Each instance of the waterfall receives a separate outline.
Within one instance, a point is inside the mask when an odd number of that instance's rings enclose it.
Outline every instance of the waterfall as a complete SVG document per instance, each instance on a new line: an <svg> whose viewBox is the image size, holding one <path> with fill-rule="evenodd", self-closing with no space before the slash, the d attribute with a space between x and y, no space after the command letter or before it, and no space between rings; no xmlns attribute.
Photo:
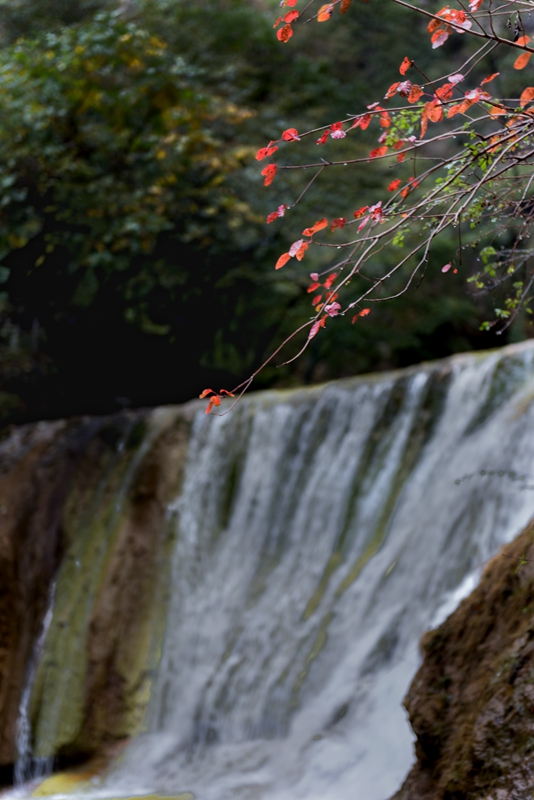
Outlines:
<svg viewBox="0 0 534 800"><path fill-rule="evenodd" d="M483 563L522 529L534 513L534 346L530 342L497 352L462 356L397 373L349 380L309 390L262 393L244 400L228 415L212 419L200 412L195 419L182 491L168 509L176 527L171 590L164 647L146 733L138 738L98 791L109 796L188 792L202 800L386 799L399 787L413 760L413 741L401 702L418 664L418 642L425 629L449 612L473 584Z"/></svg>
<svg viewBox="0 0 534 800"><path fill-rule="evenodd" d="M34 757L31 739L31 725L29 717L29 711L31 696L39 663L53 615L56 584L54 580L51 585L49 590L46 610L39 635L33 646L19 708L16 731L16 743L17 759L14 769L14 783L16 787L20 787L27 782L44 777L52 772L53 764L53 757Z"/></svg>

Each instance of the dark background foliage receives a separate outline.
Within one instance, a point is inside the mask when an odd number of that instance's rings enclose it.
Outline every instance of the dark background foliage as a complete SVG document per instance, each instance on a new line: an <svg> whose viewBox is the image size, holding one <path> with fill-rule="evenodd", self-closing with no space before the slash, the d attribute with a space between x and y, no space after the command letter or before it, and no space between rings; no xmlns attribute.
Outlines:
<svg viewBox="0 0 534 800"><path fill-rule="evenodd" d="M406 53L424 70L438 73L457 56L457 42L433 55L421 26L394 4L385 4L378 24L371 8L360 4L319 34L314 22L302 28L288 45L279 44L271 27L276 11L240 0L204 0L191 4L175 0L141 0L125 3L58 0L12 0L0 3L0 186L0 422L109 411L122 407L178 402L194 397L206 386L231 388L260 364L273 347L309 316L308 275L318 264L311 259L296 268L274 272L275 259L300 232L320 216L350 216L355 208L381 196L389 178L380 165L329 177L282 220L266 227L265 214L297 197L303 180L301 173L280 173L272 187L264 190L254 152L291 125L302 130L341 119L383 96ZM476 303L467 293L468 254L463 273L444 279L439 267L452 257L457 242L444 240L422 285L405 296L383 305L355 326L342 319L333 321L302 357L289 367L270 366L257 378L256 387L295 385L406 365L460 351L506 343L478 328L493 306L491 296ZM367 152L370 139L343 143L351 154ZM506 336L518 339L530 334L521 318ZM299 150L299 157L317 156L314 143Z"/></svg>

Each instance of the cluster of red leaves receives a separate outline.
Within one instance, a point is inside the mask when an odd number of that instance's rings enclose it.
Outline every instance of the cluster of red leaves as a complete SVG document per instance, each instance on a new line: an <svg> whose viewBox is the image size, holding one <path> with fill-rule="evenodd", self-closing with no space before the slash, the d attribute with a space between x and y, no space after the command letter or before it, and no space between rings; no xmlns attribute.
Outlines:
<svg viewBox="0 0 534 800"><path fill-rule="evenodd" d="M475 88L464 92L457 86L465 79L462 74L450 75L441 86L426 88L404 77L415 63L406 56L398 68L403 80L392 83L385 95L385 101L399 95L412 105L421 102L421 139L425 136L429 123L437 123L465 112L476 103L491 101L490 116L509 114L509 109L493 101L491 94L481 87L497 78L499 73L490 74ZM344 139L349 131L358 128L366 130L375 117L383 130L378 140L378 146L370 152L369 159L391 157L397 150L397 162L402 162L409 149L418 139L413 135L403 139L392 136L392 119L387 110L377 102L367 106L367 111L353 118L352 123L335 122L325 129L317 140L317 144L325 145L328 139ZM433 49L442 46L453 32L463 34L471 30L473 23L467 16L480 10L485 0L469 0L469 12L444 6L427 25ZM341 310L336 291L330 288L338 275L334 271L322 284L316 272L311 274L312 282L307 291L314 294L312 304L319 315L309 332L309 339L313 338L325 324L328 316L337 316ZM301 262L315 234L329 225L328 220L324 218L302 232L302 238L294 242L279 258L274 269L281 269L292 257ZM354 220L360 220L357 230L361 232L370 222L379 223L386 219L383 205L380 201L371 206L364 206L353 213ZM272 155L278 150L278 141L292 142L301 141L296 128L290 128L283 132L280 140L271 141L268 146L259 150L255 157L259 160ZM420 184L414 176L404 183L399 177L389 183L387 190L404 199ZM285 26L276 33L280 41L287 41L292 34L291 23L300 17L297 11L292 11L277 20L275 27L283 22ZM321 5L316 17L320 23L331 19L337 1ZM534 87L527 87L520 96L521 108L534 101ZM270 185L276 174L276 164L270 164L262 170L266 185ZM527 51L519 56L514 64L515 69L524 69L532 54ZM284 204L267 216L267 224L283 216L288 207ZM331 221L330 230L342 229L347 223L343 216ZM353 317L352 322L369 314L371 309L365 308ZM526 46L530 39L525 35L516 40L519 46ZM341 12L345 13L351 0L341 0ZM281 5L294 6L298 0L282 0ZM442 268L442 272L448 272L453 266L449 263Z"/></svg>
<svg viewBox="0 0 534 800"><path fill-rule="evenodd" d="M296 257L298 261L302 261L314 234L328 226L328 220L325 218L318 221L311 227L307 228L302 232L302 236L308 237L309 241L302 239L298 240L292 244L288 252L281 255L276 263L275 268L277 270L282 268L292 257Z"/></svg>
<svg viewBox="0 0 534 800"><path fill-rule="evenodd" d="M279 41L286 42L293 36L293 29L291 24L297 20L299 16L299 12L296 9L288 12L282 17L278 17L277 21L274 23L273 27L276 28L283 22L285 23L282 28L279 29L276 34ZM296 6L297 0L284 0L283 4L291 7Z"/></svg>
<svg viewBox="0 0 534 800"><path fill-rule="evenodd" d="M428 26L428 32L432 34L431 38L432 48L434 49L443 45L453 31L460 33L464 33L471 29L472 23L467 17L466 13L460 9L452 9L447 6L437 12L436 18L432 19Z"/></svg>
<svg viewBox="0 0 534 800"><path fill-rule="evenodd" d="M218 407L221 405L221 401L225 396L230 397L236 396L231 392L221 388L218 394L209 388L204 390L199 396L200 399L204 399L209 396L209 401L205 413L208 414L211 412L214 407Z"/></svg>

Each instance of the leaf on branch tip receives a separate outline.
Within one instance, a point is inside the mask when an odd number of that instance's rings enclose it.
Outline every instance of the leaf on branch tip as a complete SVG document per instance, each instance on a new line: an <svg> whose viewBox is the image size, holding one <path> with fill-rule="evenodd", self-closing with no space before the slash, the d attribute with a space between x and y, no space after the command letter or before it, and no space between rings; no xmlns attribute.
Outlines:
<svg viewBox="0 0 534 800"><path fill-rule="evenodd" d="M337 302L333 302L324 306L324 310L329 316L333 317L338 315L341 309L341 305Z"/></svg>
<svg viewBox="0 0 534 800"><path fill-rule="evenodd" d="M205 399L208 395L212 394L216 394L215 393L212 389L206 389L202 391L203 392L199 395L199 399Z"/></svg>
<svg viewBox="0 0 534 800"><path fill-rule="evenodd" d="M317 282L314 282L308 287L307 292L307 293L311 293L315 291L319 288L320 288L321 284Z"/></svg>
<svg viewBox="0 0 534 800"><path fill-rule="evenodd" d="M269 145L268 147L262 148L258 150L255 157L258 161L270 156L278 150L278 146L274 145L274 146Z"/></svg>
<svg viewBox="0 0 534 800"><path fill-rule="evenodd" d="M342 122L336 122L331 125L330 130L330 135L332 139L338 139L345 138L346 134L343 130L342 126Z"/></svg>
<svg viewBox="0 0 534 800"><path fill-rule="evenodd" d="M354 218L357 219L362 217L367 211L369 207L370 206L364 206L353 213Z"/></svg>
<svg viewBox="0 0 534 800"><path fill-rule="evenodd" d="M324 22L329 20L332 14L335 6L331 3L328 4L325 4L320 7L317 17L317 22Z"/></svg>
<svg viewBox="0 0 534 800"><path fill-rule="evenodd" d="M293 128L289 128L284 131L282 135L283 141L300 141L300 136L299 138L297 129Z"/></svg>
<svg viewBox="0 0 534 800"><path fill-rule="evenodd" d="M481 81L481 86L494 80L500 73L496 72L487 77Z"/></svg>
<svg viewBox="0 0 534 800"><path fill-rule="evenodd" d="M402 62L399 68L399 71L401 75L405 75L408 70L412 65L413 62L407 57L405 57Z"/></svg>
<svg viewBox="0 0 534 800"><path fill-rule="evenodd" d="M326 130L316 142L316 144L319 144L324 145L326 142L330 134L330 130Z"/></svg>
<svg viewBox="0 0 534 800"><path fill-rule="evenodd" d="M275 268L277 270L282 268L289 261L291 257L289 253L285 253L281 255L276 263Z"/></svg>
<svg viewBox="0 0 534 800"><path fill-rule="evenodd" d="M217 395L215 395L210 398L205 414L209 414L214 406L220 406L221 402L221 398Z"/></svg>
<svg viewBox="0 0 534 800"><path fill-rule="evenodd" d="M397 190L401 184L402 181L399 179L395 179L389 184L388 189L389 192L393 192Z"/></svg>
<svg viewBox="0 0 534 800"><path fill-rule="evenodd" d="M286 14L283 19L284 22L288 24L294 22L299 17L299 13L296 9L291 11L286 13Z"/></svg>
<svg viewBox="0 0 534 800"><path fill-rule="evenodd" d="M301 235L310 237L314 235L314 233L325 228L328 224L328 219L324 218L315 223L312 227L306 228Z"/></svg>
<svg viewBox="0 0 534 800"><path fill-rule="evenodd" d="M357 314L352 318L352 324L354 324L360 317L364 317L370 314L371 309L370 308L366 308L364 309L363 309Z"/></svg>
<svg viewBox="0 0 534 800"><path fill-rule="evenodd" d="M281 204L276 211L272 212L267 216L266 220L267 224L271 223L276 219L284 216L287 208L287 204Z"/></svg>

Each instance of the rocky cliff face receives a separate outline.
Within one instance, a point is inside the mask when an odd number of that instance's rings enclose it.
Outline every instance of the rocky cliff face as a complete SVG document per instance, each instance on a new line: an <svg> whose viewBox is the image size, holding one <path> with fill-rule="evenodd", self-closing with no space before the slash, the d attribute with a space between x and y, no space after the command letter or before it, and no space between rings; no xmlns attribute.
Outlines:
<svg viewBox="0 0 534 800"><path fill-rule="evenodd" d="M394 800L520 800L533 797L534 783L534 524L488 564L479 586L439 628L428 633L422 641L424 662L415 677L405 701L416 738L417 761Z"/></svg>
<svg viewBox="0 0 534 800"><path fill-rule="evenodd" d="M32 693L30 709L36 756L58 753L72 759L91 754L106 744L139 731L158 650L165 599L164 588L170 536L165 516L167 505L178 490L189 430L187 410L162 409L151 412L126 413L107 418L41 423L11 430L0 442L0 768L12 765L16 757L15 734L20 700L33 645L41 628L51 587L55 581L54 614ZM70 670L60 670L58 663L70 663Z"/></svg>

